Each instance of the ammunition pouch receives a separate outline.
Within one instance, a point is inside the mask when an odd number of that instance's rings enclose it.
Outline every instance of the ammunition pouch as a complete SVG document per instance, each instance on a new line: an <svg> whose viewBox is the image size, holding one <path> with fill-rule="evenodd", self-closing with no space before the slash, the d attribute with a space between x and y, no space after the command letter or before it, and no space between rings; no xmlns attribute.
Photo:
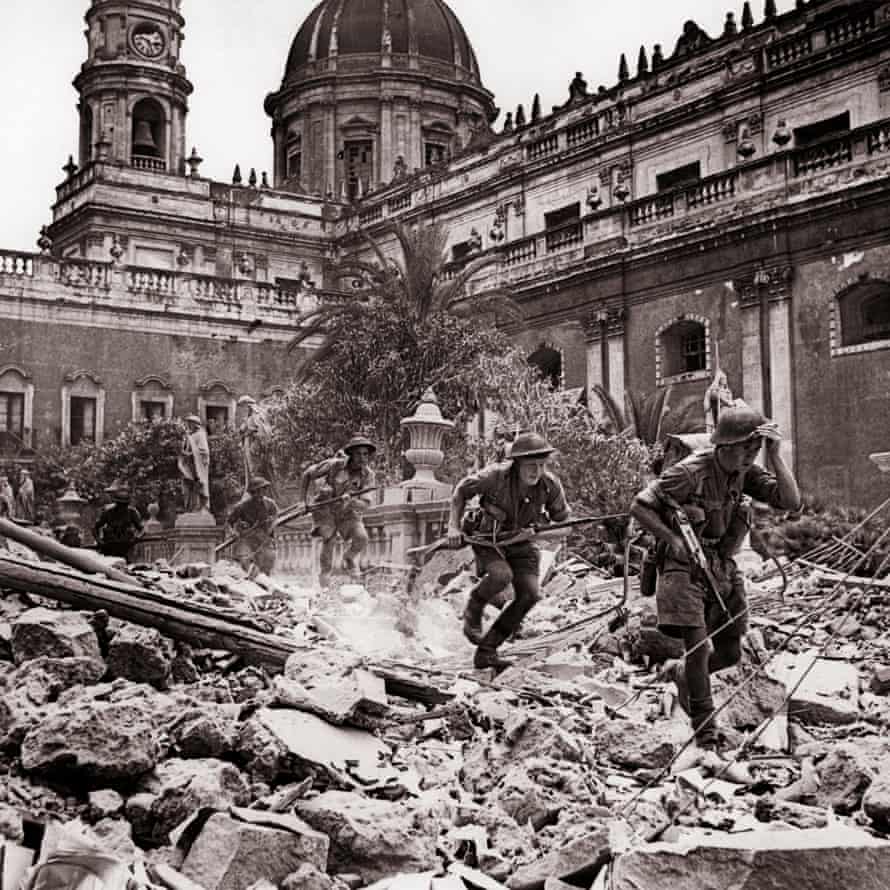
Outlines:
<svg viewBox="0 0 890 890"><path fill-rule="evenodd" d="M641 564L639 580L641 595L647 597L655 596L657 583L657 578L660 566L660 562L657 548L649 548L646 552Z"/></svg>

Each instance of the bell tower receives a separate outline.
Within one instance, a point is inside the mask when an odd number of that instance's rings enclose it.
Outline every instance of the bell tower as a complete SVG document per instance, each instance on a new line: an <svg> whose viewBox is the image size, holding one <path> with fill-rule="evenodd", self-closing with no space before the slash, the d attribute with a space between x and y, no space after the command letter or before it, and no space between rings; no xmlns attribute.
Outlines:
<svg viewBox="0 0 890 890"><path fill-rule="evenodd" d="M180 12L181 0L92 0L85 17L88 57L73 83L80 95L79 163L81 167L95 160L112 162L151 172L185 174L185 122L188 109L187 100L193 89L180 59L184 20Z"/></svg>

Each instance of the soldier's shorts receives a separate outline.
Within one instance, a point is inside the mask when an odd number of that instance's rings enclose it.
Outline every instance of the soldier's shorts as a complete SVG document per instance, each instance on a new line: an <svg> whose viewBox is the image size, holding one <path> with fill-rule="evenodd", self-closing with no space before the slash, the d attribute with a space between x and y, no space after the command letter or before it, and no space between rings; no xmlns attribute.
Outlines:
<svg viewBox="0 0 890 890"><path fill-rule="evenodd" d="M659 630L668 636L682 638L686 629L705 627L711 634L731 617L736 620L720 634L739 638L748 631L747 601L743 579L732 560L723 561L720 571L716 572L722 598L727 610L723 609L706 581L682 563L668 560L658 578L656 589L656 597Z"/></svg>

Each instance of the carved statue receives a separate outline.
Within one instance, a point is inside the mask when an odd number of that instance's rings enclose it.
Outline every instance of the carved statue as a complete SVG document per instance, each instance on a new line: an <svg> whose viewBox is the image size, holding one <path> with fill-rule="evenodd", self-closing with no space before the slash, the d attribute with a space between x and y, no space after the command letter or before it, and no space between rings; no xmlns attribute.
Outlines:
<svg viewBox="0 0 890 890"><path fill-rule="evenodd" d="M569 86L569 94L570 92L569 102L574 102L579 101L588 95L587 86L587 82L583 77L581 72L576 72L575 76Z"/></svg>
<svg viewBox="0 0 890 890"><path fill-rule="evenodd" d="M724 408L732 406L735 402L731 389L729 388L725 372L718 367L712 382L705 392L703 404L705 419L705 428L707 433L713 432L719 415Z"/></svg>
<svg viewBox="0 0 890 890"><path fill-rule="evenodd" d="M238 401L238 406L243 406L245 410L245 416L238 428L243 457L245 474L245 492L251 478L258 476L268 476L264 463L264 444L270 433L269 427L258 407L256 400L249 396L242 396Z"/></svg>
<svg viewBox="0 0 890 890"><path fill-rule="evenodd" d="M405 178L408 172L406 160L402 154L399 154L396 158L393 169L393 180L399 180Z"/></svg>
<svg viewBox="0 0 890 890"><path fill-rule="evenodd" d="M195 415L191 415L186 418L188 432L183 441L178 463L179 470L182 475L183 493L186 513L208 511L210 498L209 483L210 456L209 445L206 432L199 417Z"/></svg>
<svg viewBox="0 0 890 890"><path fill-rule="evenodd" d="M21 470L21 481L16 499L16 512L17 518L24 520L32 524L35 520L35 492L34 483L29 470Z"/></svg>
<svg viewBox="0 0 890 890"><path fill-rule="evenodd" d="M470 235L467 242L470 252L480 251L482 249L483 245L482 237L479 231L474 226L470 231Z"/></svg>

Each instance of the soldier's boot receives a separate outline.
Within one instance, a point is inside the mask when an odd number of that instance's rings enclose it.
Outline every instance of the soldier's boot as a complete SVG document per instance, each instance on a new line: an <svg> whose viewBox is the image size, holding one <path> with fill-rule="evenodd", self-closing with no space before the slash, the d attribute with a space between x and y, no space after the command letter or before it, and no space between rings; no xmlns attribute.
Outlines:
<svg viewBox="0 0 890 890"><path fill-rule="evenodd" d="M510 634L510 630L499 627L500 621L496 621L481 640L474 656L474 668L481 669L492 668L497 672L501 672L514 664L513 660L501 656L497 650Z"/></svg>
<svg viewBox="0 0 890 890"><path fill-rule="evenodd" d="M470 642L477 646L481 643L483 636L483 630L482 625L483 613L486 603L474 590L470 595L467 604L463 613L463 634Z"/></svg>
<svg viewBox="0 0 890 890"><path fill-rule="evenodd" d="M720 753L720 749L724 741L719 725L716 720L713 698L696 699L692 698L689 701L691 724L694 732L696 745L700 748L712 750Z"/></svg>
<svg viewBox="0 0 890 890"><path fill-rule="evenodd" d="M677 701L680 707L686 714L690 716L690 705L688 685L686 681L685 664L685 659L671 659L665 662L658 674L658 682L672 682L676 685Z"/></svg>

